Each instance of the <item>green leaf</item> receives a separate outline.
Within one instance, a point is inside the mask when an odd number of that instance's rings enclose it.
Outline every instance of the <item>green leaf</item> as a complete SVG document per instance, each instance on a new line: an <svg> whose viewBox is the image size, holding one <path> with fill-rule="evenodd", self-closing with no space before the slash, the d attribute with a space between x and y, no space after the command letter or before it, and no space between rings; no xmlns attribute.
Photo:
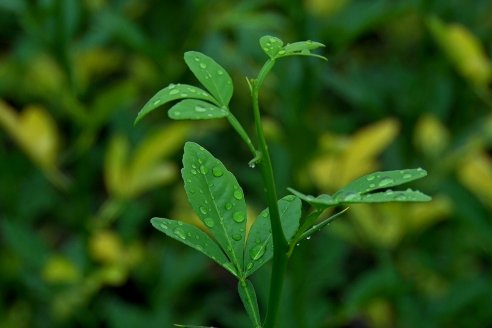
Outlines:
<svg viewBox="0 0 492 328"><path fill-rule="evenodd" d="M261 37L259 41L260 45L263 50L270 58L275 59L277 55L282 49L283 45L283 41L278 38L271 36L268 35Z"/></svg>
<svg viewBox="0 0 492 328"><path fill-rule="evenodd" d="M309 56L319 58L327 61L327 58L323 56L311 53L311 51L326 46L321 43L309 40L307 41L302 41L289 44L285 45L282 50L278 52L278 57L293 56Z"/></svg>
<svg viewBox="0 0 492 328"><path fill-rule="evenodd" d="M417 202L430 201L431 197L419 191L408 189L404 191L399 191L387 190L383 192L368 193L375 190L396 186L425 177L428 173L419 167L418 169L411 169L377 172L358 178L332 196L324 194L317 197L303 194L291 188L287 188L290 192L305 201L317 209L323 209L341 204L360 203L402 202Z"/></svg>
<svg viewBox="0 0 492 328"><path fill-rule="evenodd" d="M170 85L162 89L153 96L143 107L139 112L135 121L135 125L137 123L144 117L154 110L163 105L167 103L175 100L188 98L205 100L213 103L217 105L217 101L208 93L201 89L194 86L189 85L185 84L170 84Z"/></svg>
<svg viewBox="0 0 492 328"><path fill-rule="evenodd" d="M356 179L340 190L332 196L336 199L344 198L348 193L366 193L377 189L388 188L396 186L425 177L428 173L420 167L416 169L410 169L375 172Z"/></svg>
<svg viewBox="0 0 492 328"><path fill-rule="evenodd" d="M152 218L151 223L154 227L168 236L185 244L201 252L216 262L237 277L238 274L234 267L215 241L214 241L204 232L198 228L190 224L185 223L181 221L165 219L166 218Z"/></svg>
<svg viewBox="0 0 492 328"><path fill-rule="evenodd" d="M186 142L184 150L182 175L189 201L194 210L202 221L210 230L212 234L236 268L238 272L242 272L246 221L246 205L243 192L236 179L232 173L228 171L222 163L201 146L192 142Z"/></svg>
<svg viewBox="0 0 492 328"><path fill-rule="evenodd" d="M221 118L225 117L229 115L229 111L227 109L218 107L210 103L199 100L193 99L186 99L181 101L175 105L168 111L168 115L171 119L180 120L190 119L195 120L214 119Z"/></svg>
<svg viewBox="0 0 492 328"><path fill-rule="evenodd" d="M231 78L225 69L211 58L199 52L193 51L189 51L184 54L184 59L189 68L200 82L215 98L220 106L227 107L232 96L233 92L233 87Z"/></svg>
<svg viewBox="0 0 492 328"><path fill-rule="evenodd" d="M246 310L248 315L250 318L255 328L261 328L261 324L257 299L254 287L250 281L247 278L246 280L242 280L238 282L238 292Z"/></svg>
<svg viewBox="0 0 492 328"><path fill-rule="evenodd" d="M250 275L273 257L273 243L270 222L269 212L268 208L261 212L253 224L249 232L245 250L245 277ZM301 215L301 203L300 199L292 195L288 195L279 200L278 203L282 226L286 239L289 240L294 236L299 226L299 222Z"/></svg>
<svg viewBox="0 0 492 328"><path fill-rule="evenodd" d="M300 236L296 242L300 241L309 237L313 234L319 231L332 222L348 210L348 207L341 211L331 216L312 226L307 230L303 233Z"/></svg>

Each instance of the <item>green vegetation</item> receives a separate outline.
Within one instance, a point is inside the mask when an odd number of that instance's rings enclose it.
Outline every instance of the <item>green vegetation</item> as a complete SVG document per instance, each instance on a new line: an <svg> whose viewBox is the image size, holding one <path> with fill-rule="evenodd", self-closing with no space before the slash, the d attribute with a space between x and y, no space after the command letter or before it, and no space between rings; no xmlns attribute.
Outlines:
<svg viewBox="0 0 492 328"><path fill-rule="evenodd" d="M431 327L485 327L492 321L492 283L490 279L492 258L492 62L491 3L487 0L462 1L314 0L273 2L265 1L196 0L179 2L128 0L1 0L0 13L0 327L170 327L174 324L245 328L275 320L274 307L278 306L278 328L340 327ZM189 204L190 185L185 176L191 179L217 179L221 202L230 197L233 226L219 230L225 211L205 216L199 208L217 191L212 188ZM211 81L202 74L201 62L208 68L220 64ZM192 158L203 155L194 176ZM425 201L424 193L432 196L432 202L412 202L411 196ZM281 40L318 40L285 45ZM269 239L270 215L275 226ZM177 241L188 241L198 252ZM184 163L185 179L179 178ZM133 125L141 107L140 121ZM240 189L242 200L233 196Z"/></svg>

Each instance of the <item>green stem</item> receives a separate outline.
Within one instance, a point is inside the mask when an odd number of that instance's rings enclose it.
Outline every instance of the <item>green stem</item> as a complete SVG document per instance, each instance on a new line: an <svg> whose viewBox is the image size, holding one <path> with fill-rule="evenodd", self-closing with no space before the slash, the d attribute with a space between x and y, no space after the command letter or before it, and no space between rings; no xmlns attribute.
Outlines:
<svg viewBox="0 0 492 328"><path fill-rule="evenodd" d="M229 111L229 115L227 117L228 120L231 125L236 131L246 144L254 156L257 157L257 151L247 133L243 127L234 115Z"/></svg>
<svg viewBox="0 0 492 328"><path fill-rule="evenodd" d="M257 79L252 86L252 92L253 108L255 123L261 158L259 162L263 180L266 191L270 215L273 244L273 268L271 276L270 291L268 306L264 327L269 328L275 327L280 303L282 289L287 263L287 259L288 243L285 237L281 224L280 216L277 201L277 194L271 161L261 122L261 117L259 107L259 90L267 74L274 66L275 60L269 59L262 68Z"/></svg>

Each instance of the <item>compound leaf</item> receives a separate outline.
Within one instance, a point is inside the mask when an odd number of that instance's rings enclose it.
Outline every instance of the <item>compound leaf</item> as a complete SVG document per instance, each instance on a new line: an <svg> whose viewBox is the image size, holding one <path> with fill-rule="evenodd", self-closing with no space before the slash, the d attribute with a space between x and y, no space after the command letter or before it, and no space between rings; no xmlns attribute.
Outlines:
<svg viewBox="0 0 492 328"><path fill-rule="evenodd" d="M225 117L229 115L229 111L225 109L204 101L195 99L186 99L181 101L175 105L168 111L168 115L171 119L180 120L190 119L195 120L200 120L221 118Z"/></svg>
<svg viewBox="0 0 492 328"><path fill-rule="evenodd" d="M236 179L232 173L228 171L222 163L201 146L192 142L186 142L184 150L182 174L188 199L192 207L199 217L208 228L239 273L242 272L246 222L246 205L243 192Z"/></svg>
<svg viewBox="0 0 492 328"><path fill-rule="evenodd" d="M215 98L220 106L227 107L232 96L233 92L233 87L231 78L225 69L211 58L199 52L193 51L189 51L184 54L184 59L189 68L200 82Z"/></svg>
<svg viewBox="0 0 492 328"><path fill-rule="evenodd" d="M260 213L253 224L249 232L245 250L245 277L249 276L264 264L270 260L273 255L273 242L268 208ZM299 226L299 222L301 215L301 203L300 199L292 195L288 195L278 201L282 227L285 234L286 239L289 240L294 236Z"/></svg>
<svg viewBox="0 0 492 328"><path fill-rule="evenodd" d="M238 275L237 271L216 242L211 239L207 234L198 228L190 224L185 223L181 221L165 219L166 218L152 218L151 223L155 228L164 233L170 237L183 243L201 252L209 257L237 277Z"/></svg>
<svg viewBox="0 0 492 328"><path fill-rule="evenodd" d="M159 107L167 103L175 100L188 98L205 100L209 102L217 104L217 101L208 93L201 89L191 85L183 84L170 84L170 85L162 89L155 94L142 108L139 112L135 121L135 124L148 114Z"/></svg>

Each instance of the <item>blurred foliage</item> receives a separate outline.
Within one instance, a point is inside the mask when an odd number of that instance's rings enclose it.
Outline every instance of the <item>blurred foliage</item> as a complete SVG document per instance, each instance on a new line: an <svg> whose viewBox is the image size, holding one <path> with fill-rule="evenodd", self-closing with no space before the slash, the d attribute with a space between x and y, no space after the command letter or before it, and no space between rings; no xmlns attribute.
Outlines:
<svg viewBox="0 0 492 328"><path fill-rule="evenodd" d="M182 61L183 51L196 50L206 53L230 71L236 86L231 108L248 129L252 128L245 76L254 76L264 59L258 44L258 37L269 33L291 41L309 39L325 43L329 63L293 59L280 62L266 82L262 98L265 124L282 197L288 185L311 194L331 192L352 179L373 170L423 166L430 175L415 187L435 196L430 204L355 206L321 234L301 244L294 253L285 290L281 327L486 327L492 322L492 206L492 3L487 0L412 0L408 1L374 0L235 1L45 0L1 0L0 9L0 327L168 327L175 323L204 324L226 327L248 327L248 319L242 311L234 282L227 273L152 229L148 220L153 216L175 217L194 222L178 179L183 140L193 139L204 145L236 174L252 205L250 219L265 205L257 171L248 168L249 152L222 122L204 122L192 125L171 123L160 110L134 128L132 123L140 107L158 90L173 81L193 82ZM266 268L254 275L260 306L266 305L268 282Z"/></svg>

